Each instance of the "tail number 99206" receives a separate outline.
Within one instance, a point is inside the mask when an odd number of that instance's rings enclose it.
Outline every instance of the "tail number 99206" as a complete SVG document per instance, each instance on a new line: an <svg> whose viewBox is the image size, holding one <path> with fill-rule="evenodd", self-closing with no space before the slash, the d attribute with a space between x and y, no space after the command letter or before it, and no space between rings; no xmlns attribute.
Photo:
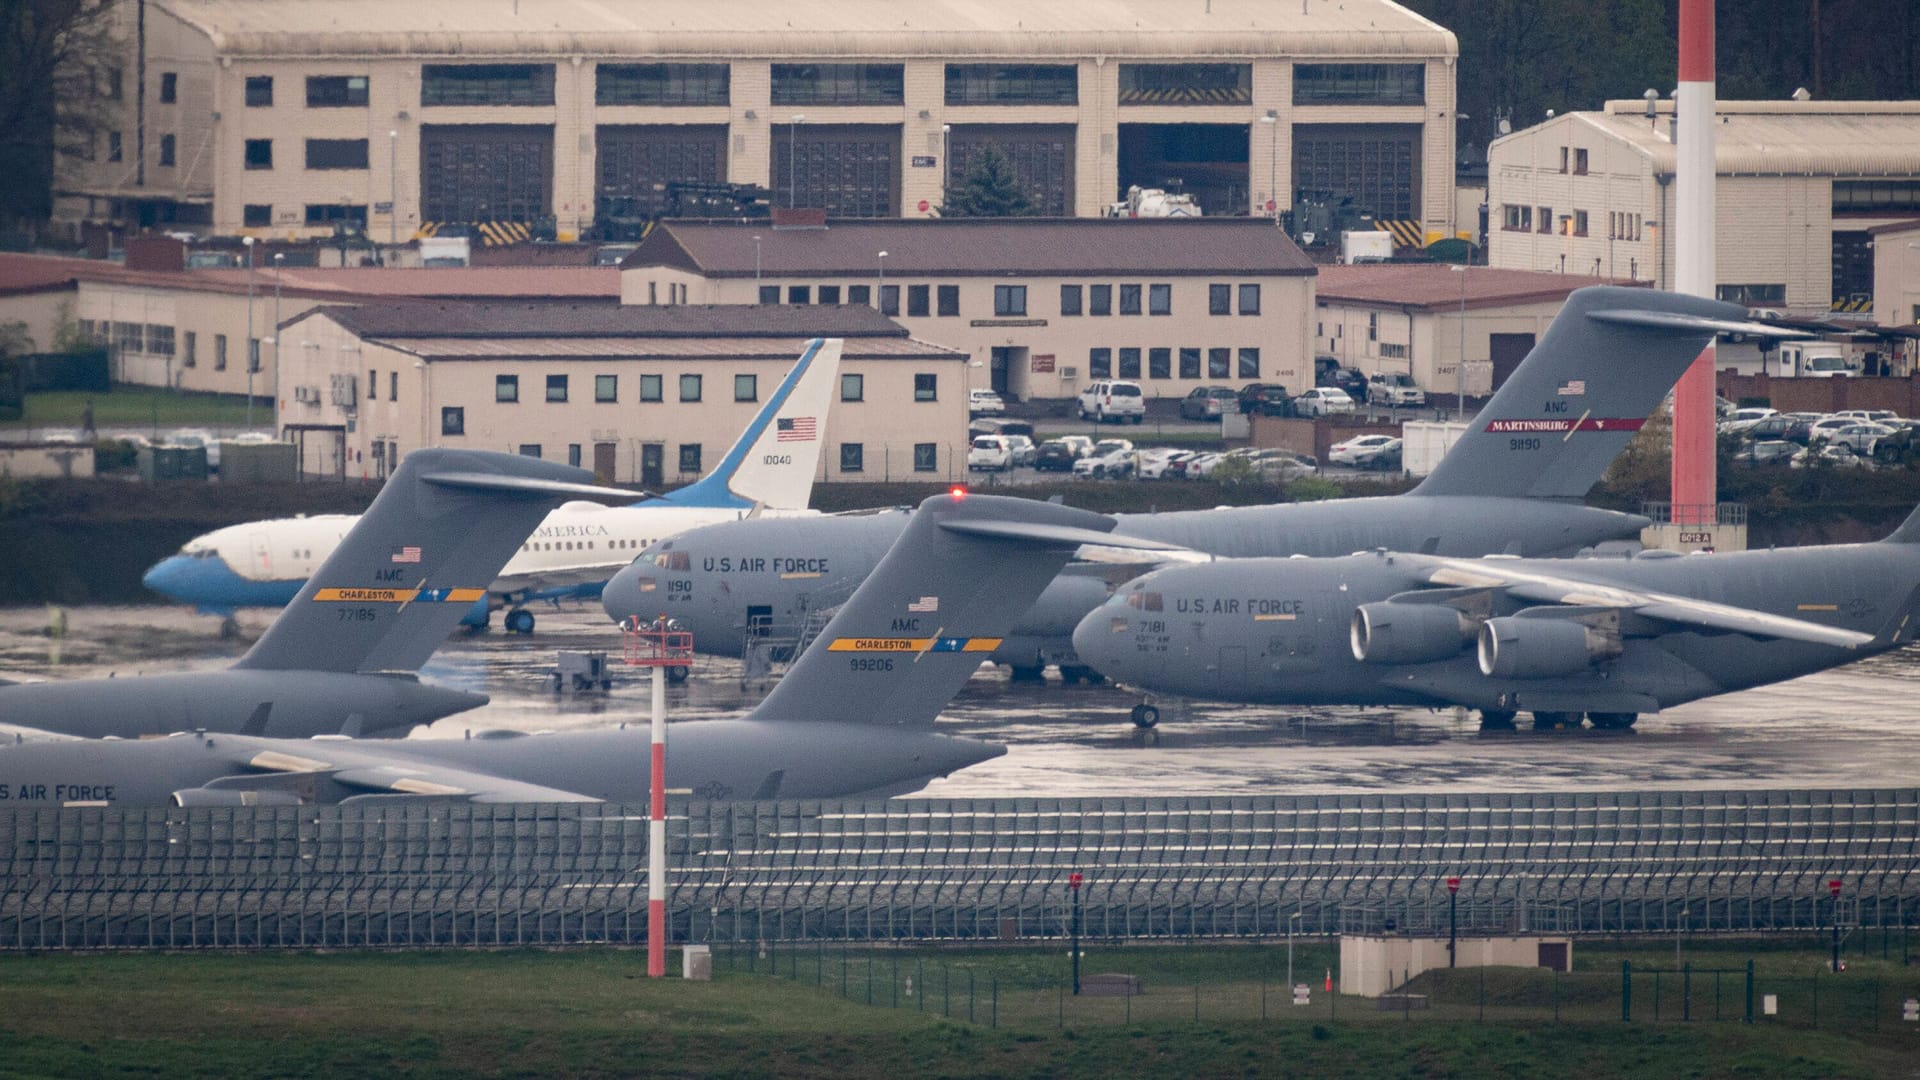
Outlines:
<svg viewBox="0 0 1920 1080"><path fill-rule="evenodd" d="M894 662L892 658L862 658L851 658L849 662L850 670L856 672L892 672Z"/></svg>

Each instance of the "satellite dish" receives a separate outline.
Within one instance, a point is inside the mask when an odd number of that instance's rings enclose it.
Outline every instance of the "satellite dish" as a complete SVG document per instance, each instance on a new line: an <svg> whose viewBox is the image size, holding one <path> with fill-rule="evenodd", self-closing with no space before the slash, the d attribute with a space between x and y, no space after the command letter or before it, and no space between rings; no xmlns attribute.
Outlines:
<svg viewBox="0 0 1920 1080"><path fill-rule="evenodd" d="M1498 133L1503 136L1510 134L1512 130L1510 120L1503 116L1498 122Z"/></svg>

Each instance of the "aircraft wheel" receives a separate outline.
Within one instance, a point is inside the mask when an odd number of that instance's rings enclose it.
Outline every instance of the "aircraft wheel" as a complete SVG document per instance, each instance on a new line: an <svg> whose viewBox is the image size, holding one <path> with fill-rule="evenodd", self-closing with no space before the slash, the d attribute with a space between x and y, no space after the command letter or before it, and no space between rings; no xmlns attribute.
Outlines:
<svg viewBox="0 0 1920 1080"><path fill-rule="evenodd" d="M236 617L232 615L227 615L221 621L218 632L220 640L229 640L239 635L240 627Z"/></svg>
<svg viewBox="0 0 1920 1080"><path fill-rule="evenodd" d="M1545 711L1534 711L1532 715L1533 719L1533 728L1538 731L1551 730L1561 727L1577 727L1579 722L1578 714L1569 712Z"/></svg>
<svg viewBox="0 0 1920 1080"><path fill-rule="evenodd" d="M1509 731L1514 730L1516 713L1508 710L1487 710L1483 709L1480 713L1481 719L1481 730L1488 730Z"/></svg>
<svg viewBox="0 0 1920 1080"><path fill-rule="evenodd" d="M1631 728L1637 720L1637 713L1591 713L1588 718L1596 729L1609 730L1625 730Z"/></svg>
<svg viewBox="0 0 1920 1080"><path fill-rule="evenodd" d="M666 666L665 673L666 682L673 684L678 684L686 682L690 673L690 667L682 665Z"/></svg>
<svg viewBox="0 0 1920 1080"><path fill-rule="evenodd" d="M1143 703L1132 708L1130 715L1132 722L1138 727L1144 729L1151 729L1156 726L1160 718L1159 710L1155 706Z"/></svg>
<svg viewBox="0 0 1920 1080"><path fill-rule="evenodd" d="M507 613L503 620L503 626L508 632L523 634L531 634L535 626L535 618L533 613L523 608L517 608Z"/></svg>
<svg viewBox="0 0 1920 1080"><path fill-rule="evenodd" d="M1009 665L1009 678L1011 682L1043 682L1044 668L1039 666Z"/></svg>
<svg viewBox="0 0 1920 1080"><path fill-rule="evenodd" d="M1063 685L1076 685L1083 676L1084 669L1074 665L1068 665L1062 664L1059 669Z"/></svg>

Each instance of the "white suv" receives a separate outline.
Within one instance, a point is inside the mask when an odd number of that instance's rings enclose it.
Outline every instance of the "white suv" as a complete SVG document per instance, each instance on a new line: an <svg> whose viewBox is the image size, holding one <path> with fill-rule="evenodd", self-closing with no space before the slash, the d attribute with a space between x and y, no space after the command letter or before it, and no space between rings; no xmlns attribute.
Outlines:
<svg viewBox="0 0 1920 1080"><path fill-rule="evenodd" d="M1409 375L1403 374L1375 373L1369 377L1366 396L1367 403L1371 405L1386 405L1390 407L1424 407L1426 400L1425 392L1415 384Z"/></svg>
<svg viewBox="0 0 1920 1080"><path fill-rule="evenodd" d="M1077 401L1080 419L1103 423L1110 419L1119 422L1130 421L1136 425L1144 421L1144 397L1140 386L1137 382L1118 380L1100 380L1092 383L1081 392Z"/></svg>
<svg viewBox="0 0 1920 1080"><path fill-rule="evenodd" d="M1007 437L996 435L983 435L974 437L967 458L969 471L1005 471L1012 466L1012 449Z"/></svg>
<svg viewBox="0 0 1920 1080"><path fill-rule="evenodd" d="M982 388L969 390L969 412L971 416L994 415L1003 415L1005 411L1005 402L995 390Z"/></svg>

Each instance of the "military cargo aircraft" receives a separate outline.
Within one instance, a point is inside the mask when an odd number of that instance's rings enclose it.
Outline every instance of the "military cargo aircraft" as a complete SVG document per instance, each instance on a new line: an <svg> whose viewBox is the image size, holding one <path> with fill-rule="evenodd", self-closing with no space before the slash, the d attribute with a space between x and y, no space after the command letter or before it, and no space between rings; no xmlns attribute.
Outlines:
<svg viewBox="0 0 1920 1080"><path fill-rule="evenodd" d="M1129 583L1082 621L1074 636L1077 653L1116 680L1149 693L1247 703L1460 706L1479 710L1484 728L1510 728L1518 711L1528 711L1536 728L1579 725L1583 716L1596 728L1631 728L1640 714L1850 663L1912 642L1920 593L1920 509L1891 535L1874 543L1716 554L1651 551L1626 559L1458 559L1381 551L1325 560L1234 559L1158 570ZM1159 709L1150 703L1135 707L1134 722L1150 727Z"/></svg>
<svg viewBox="0 0 1920 1080"><path fill-rule="evenodd" d="M1717 330L1752 330L1739 306L1645 289L1595 287L1574 292L1543 338L1431 474L1407 495L1184 512L1120 515L1116 534L1157 539L1216 556L1342 555L1378 547L1455 556L1572 554L1601 542L1637 537L1647 518L1581 506L1580 500ZM615 621L665 611L694 631L698 649L718 655L740 655L756 642L809 639L826 611L843 600L906 525L906 511L888 511L800 520L747 520L706 527L656 545L608 582L601 601ZM1015 677L1036 677L1047 663L1058 663L1068 681L1098 672L1073 653L1071 635L1080 618L1108 596L1108 578L1076 569L1062 575L1016 623L994 660L1011 665Z"/></svg>
<svg viewBox="0 0 1920 1080"><path fill-rule="evenodd" d="M0 723L69 735L134 737L194 730L292 736L402 729L485 704L485 695L420 683L416 673L536 526L561 501L571 498L633 498L633 493L591 485L592 474L582 469L496 452L424 449L407 456L370 506L280 616L244 656L226 670L0 686Z"/></svg>
<svg viewBox="0 0 1920 1080"><path fill-rule="evenodd" d="M932 733L932 721L1078 547L1090 542L1155 548L1161 545L1108 536L1113 519L1045 502L954 494L926 500L890 552L778 687L743 719L676 723L669 733L667 786L710 799L880 797L917 788L928 780L1004 753L998 745ZM372 798L495 801L644 801L648 793L649 735L639 729L444 740L278 739L204 732L148 740L29 743L0 749L0 804L34 806L86 803L181 806L335 802Z"/></svg>
<svg viewBox="0 0 1920 1080"><path fill-rule="evenodd" d="M807 510L843 345L839 338L809 341L797 362L711 473L691 485L632 506L609 507L593 501L569 501L544 519L464 616L463 624L484 628L494 607L509 605L502 624L512 632L532 633L536 615L524 606L534 600L592 599L604 583L645 547L688 529L762 512L771 516L813 513ZM320 515L249 522L220 528L187 541L179 553L157 562L142 579L148 589L227 619L222 628L231 632L233 611L242 608L286 605L354 523L353 515Z"/></svg>

